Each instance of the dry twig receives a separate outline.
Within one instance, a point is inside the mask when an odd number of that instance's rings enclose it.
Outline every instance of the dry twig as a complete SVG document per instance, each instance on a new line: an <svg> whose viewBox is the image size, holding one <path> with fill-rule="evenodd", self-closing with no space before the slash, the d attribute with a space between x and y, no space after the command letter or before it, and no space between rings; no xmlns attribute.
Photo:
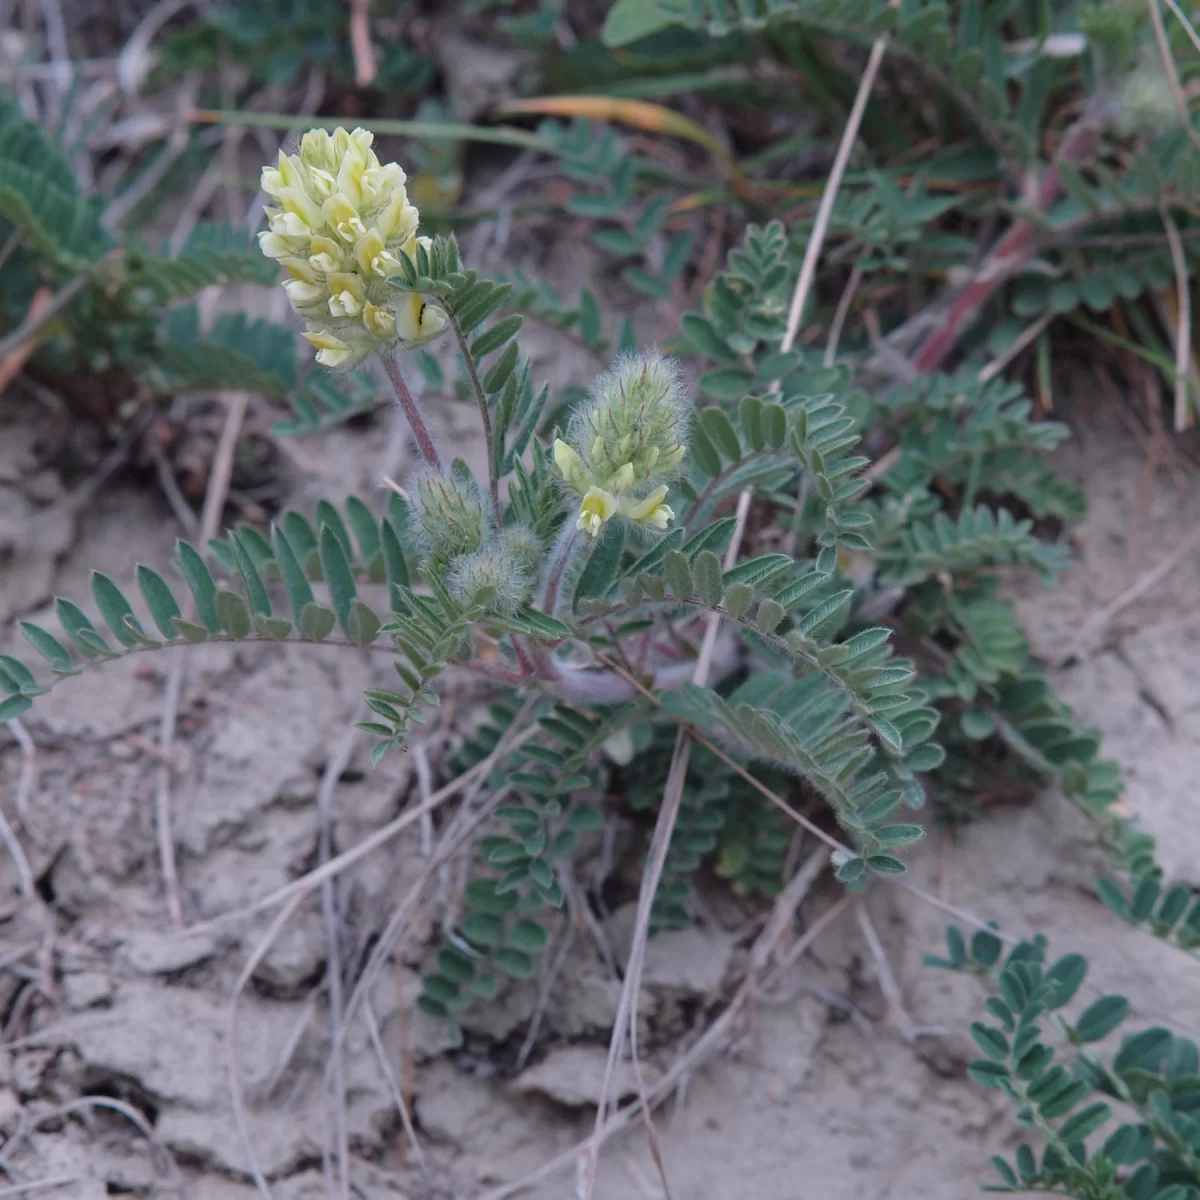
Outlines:
<svg viewBox="0 0 1200 1200"><path fill-rule="evenodd" d="M753 993L756 981L754 972L749 972L725 1010L687 1052L680 1056L648 1092L646 1099L652 1106L669 1096L683 1078L692 1072L723 1045L733 1029L736 1019ZM599 1130L523 1178L487 1192L475 1200L504 1200L578 1163L582 1167L594 1141L604 1142L627 1127L639 1114L644 1100L639 1098L607 1120ZM808 949L845 908L848 902L845 897L819 917L792 948L796 958ZM786 926L771 919L751 951L751 961L768 961L773 946L769 939ZM781 907L789 902L790 886L777 902Z"/></svg>
<svg viewBox="0 0 1200 1200"><path fill-rule="evenodd" d="M375 77L377 69L370 34L368 14L368 0L349 0L350 10L350 38L355 65L355 82L358 87L363 88L370 86Z"/></svg>
<svg viewBox="0 0 1200 1200"><path fill-rule="evenodd" d="M22 827L35 843L40 842L29 815L29 802L37 779L37 754L35 742L18 717L7 721L8 728L22 751L22 761L14 801L14 808Z"/></svg>
<svg viewBox="0 0 1200 1200"><path fill-rule="evenodd" d="M1128 588L1086 622L1064 652L1054 660L1054 665L1061 666L1078 656L1095 637L1102 632L1115 615L1147 593L1163 579L1193 551L1200 546L1200 529L1195 531L1154 567L1146 572Z"/></svg>
<svg viewBox="0 0 1200 1200"><path fill-rule="evenodd" d="M603 1079L592 1145L589 1149L584 1196L590 1200L594 1186L602 1131L616 1067L623 1050L627 1025L634 1071L652 1153L658 1166L664 1189L669 1197L669 1187L657 1147L657 1136L651 1120L637 1057L637 1003L654 899L657 892L681 802L692 741L689 730L681 726L679 732L654 834L647 866L640 890L634 932ZM720 617L716 614L710 614L693 677L698 686L706 684L715 647ZM724 560L725 570L729 570L736 560L748 515L751 493L748 488L739 495L736 523Z"/></svg>
<svg viewBox="0 0 1200 1200"><path fill-rule="evenodd" d="M1191 423L1192 411L1188 402L1192 345L1192 324L1188 268L1183 246L1178 229L1168 209L1164 205L1161 210L1161 217L1169 246L1176 279L1175 362L1174 403L1174 425L1176 433L1183 432ZM1151 0L1152 6L1157 13L1157 5Z"/></svg>
<svg viewBox="0 0 1200 1200"><path fill-rule="evenodd" d="M4 391L12 381L22 370L36 347L36 339L31 337L17 346L0 361L0 394ZM53 294L48 286L43 285L37 288L32 298L26 318L26 322L35 322L40 318L51 301Z"/></svg>
<svg viewBox="0 0 1200 1200"><path fill-rule="evenodd" d="M344 1061L341 1048L342 1038L343 1001L336 879L332 876L321 884L321 909L327 944L327 967L326 974L332 1047L332 1082L334 1097L334 1127L337 1144L338 1192L341 1200L349 1200L349 1140L345 1101ZM361 732L352 724L344 733L328 759L317 793L316 808L319 833L318 860L321 864L328 862L332 853L333 795L337 784L349 763ZM236 1063L231 1061L230 1070L236 1070Z"/></svg>
<svg viewBox="0 0 1200 1200"><path fill-rule="evenodd" d="M1156 41L1165 74L1180 120L1194 146L1200 150L1200 135L1193 126L1189 112L1187 98L1181 83L1157 0L1146 0Z"/></svg>
<svg viewBox="0 0 1200 1200"><path fill-rule="evenodd" d="M164 702L160 721L158 743L161 759L156 771L155 790L155 820L160 862L169 915L175 928L182 929L183 922L171 820L171 755L186 666L184 653L176 651L164 693ZM234 453L248 403L248 394L240 392L227 393L227 412L210 471L201 521L200 540L202 548L217 532L232 476Z"/></svg>

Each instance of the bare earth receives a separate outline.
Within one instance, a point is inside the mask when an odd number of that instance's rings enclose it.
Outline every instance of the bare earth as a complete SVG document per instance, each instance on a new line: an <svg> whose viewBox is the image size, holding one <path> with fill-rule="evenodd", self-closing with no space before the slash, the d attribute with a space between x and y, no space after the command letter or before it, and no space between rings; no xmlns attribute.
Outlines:
<svg viewBox="0 0 1200 1200"><path fill-rule="evenodd" d="M65 682L24 720L38 747L36 782L20 814L13 810L23 755L9 737L0 741L0 799L57 914L20 900L12 862L0 855L0 1010L8 1015L0 1066L0 1159L14 1181L66 1180L41 1194L91 1200L117 1192L221 1200L255 1196L229 1093L229 996L275 912L185 936L170 933L154 847L155 742L169 658L145 654ZM961 1032L982 1006L977 983L922 967L921 955L939 950L946 916L897 890L877 885L869 904L915 1025L933 1034L906 1045L889 1015L852 911L829 928L771 1001L756 1003L735 1047L697 1072L657 1120L673 1196L690 1200L974 1196L991 1155L1016 1143L1004 1099L965 1080L970 1045ZM494 1038L514 1057L535 991L519 988L486 1014L463 1054L446 1054L438 1027L411 1012L420 963L445 912L437 898L406 937L400 967L383 971L368 994L380 1051L360 1015L346 1033L347 1123L362 1197L472 1197L531 1171L589 1132L597 1065L620 990L587 931L580 931L554 987L528 1075L504 1078L481 1051ZM384 677L385 658L365 653L249 646L191 653L178 732L172 805L185 919L194 925L247 904L312 868L317 859L316 795L324 766L344 738L363 685ZM1126 991L1142 1020L1197 1035L1195 962L1111 920L1090 892L1100 860L1081 818L1050 794L1032 806L993 809L954 843L931 838L915 861L915 877L933 892L1017 935L1042 929L1056 952L1081 951L1094 959L1087 992ZM1200 823L1194 819L1200 676L1199 553L1117 619L1082 663L1060 674L1060 688L1128 772L1128 804L1156 835L1168 872L1200 885ZM278 1200L325 1196L321 1152L330 1137L327 1014L319 999L328 943L316 898L302 906L261 962L237 1007L236 1056L252 1143ZM14 550L31 515L62 497L60 419L15 402L0 413L0 622L47 615L52 594L87 595L87 572L97 564L124 581L138 560L165 567L176 531L171 514L148 492L110 484L77 515L56 517ZM1200 493L1159 475L1131 552L1129 544L1144 466L1144 453L1114 416L1079 409L1060 465L1087 488L1092 513L1076 536L1080 563L1052 593L1022 584L1021 610L1037 649L1054 656L1094 612L1173 549L1200 518ZM743 960L729 931L743 916L715 898L711 926L654 945L643 1000L649 1073L661 1068L718 1010ZM300 508L319 494L369 496L381 473L404 470L386 420L369 432L340 430L300 444L292 468ZM420 833L409 830L344 877L343 962L360 954L422 872ZM396 754L372 771L361 741L334 792L334 851L348 849L401 810L417 792L412 759ZM605 1149L597 1197L624 1200L663 1194L640 1127ZM404 1146L391 1088L404 1088L407 1061L428 1174ZM61 1111L82 1095L112 1098L143 1119L86 1105ZM569 1172L530 1193L547 1200L573 1194ZM471 411L455 407L438 418L465 441ZM545 341L546 368L566 374L560 341ZM810 920L836 893L818 888L802 910ZM620 912L608 932L619 947Z"/></svg>

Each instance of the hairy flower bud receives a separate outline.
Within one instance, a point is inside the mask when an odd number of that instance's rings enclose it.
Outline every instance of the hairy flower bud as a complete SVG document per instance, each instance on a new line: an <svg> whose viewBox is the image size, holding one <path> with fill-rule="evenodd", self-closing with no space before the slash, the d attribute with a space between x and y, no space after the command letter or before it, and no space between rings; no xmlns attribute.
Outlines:
<svg viewBox="0 0 1200 1200"><path fill-rule="evenodd" d="M486 524L484 501L477 488L451 474L430 470L417 476L409 490L414 533L428 554L446 559L478 549L481 544Z"/></svg>
<svg viewBox="0 0 1200 1200"><path fill-rule="evenodd" d="M400 254L415 256L418 242L430 243L417 237L418 211L407 197L405 172L395 163L381 164L372 149L372 135L365 129L312 130L302 138L298 155L280 154L276 165L262 170L262 188L274 202L265 208L269 229L258 236L263 253L281 262L292 278L283 285L294 310L308 320L307 338L317 347L321 365L346 368L357 364L376 348L416 348L441 334L449 326L445 311L396 286L392 279L401 273Z"/></svg>
<svg viewBox="0 0 1200 1200"><path fill-rule="evenodd" d="M1118 121L1124 133L1161 134L1179 125L1180 117L1169 82L1160 64L1156 61L1137 66L1126 77L1119 88L1117 96L1119 117Z"/></svg>
<svg viewBox="0 0 1200 1200"><path fill-rule="evenodd" d="M576 527L589 537L597 537L605 522L618 515L647 528L663 529L675 515L665 501L668 481L678 476L687 455L692 410L673 361L654 351L620 357L611 370L598 377L587 402L573 414L565 439L555 440L554 460L565 485L583 498Z"/></svg>
<svg viewBox="0 0 1200 1200"><path fill-rule="evenodd" d="M495 614L510 614L518 610L530 597L532 590L529 574L507 550L502 538L494 544L457 557L451 562L446 579L447 586L453 595L465 605L478 605Z"/></svg>
<svg viewBox="0 0 1200 1200"><path fill-rule="evenodd" d="M545 561L546 553L544 544L535 532L522 524L505 529L498 539L505 554L510 555L532 580L538 575Z"/></svg>

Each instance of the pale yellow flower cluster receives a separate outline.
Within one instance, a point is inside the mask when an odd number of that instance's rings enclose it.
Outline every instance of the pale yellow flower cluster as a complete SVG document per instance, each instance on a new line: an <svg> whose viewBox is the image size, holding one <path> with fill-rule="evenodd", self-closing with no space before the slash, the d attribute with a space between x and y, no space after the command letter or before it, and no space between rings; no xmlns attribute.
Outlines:
<svg viewBox="0 0 1200 1200"><path fill-rule="evenodd" d="M554 446L554 461L565 482L582 495L581 507L575 527L591 540L598 536L605 522L618 515L649 528L664 530L675 515L671 507L664 503L668 490L665 485L656 486L646 497L635 498L622 493L637 482L632 463L627 463L601 486L592 482L580 455L561 439L556 439Z"/></svg>
<svg viewBox="0 0 1200 1200"><path fill-rule="evenodd" d="M263 168L261 187L275 202L265 208L270 230L258 234L263 254L279 261L290 277L283 285L293 309L309 323L305 336L317 350L317 361L328 367L351 367L377 348L410 348L428 342L447 329L447 314L415 293L403 291L390 281L401 272L399 250L415 257L418 236L419 210L408 201L405 173L397 163L381 164L372 149L373 136L362 128L349 132L340 127L331 135L323 129L310 130L302 139L298 155L280 153L277 166Z"/></svg>
<svg viewBox="0 0 1200 1200"><path fill-rule="evenodd" d="M691 411L675 363L653 350L618 358L611 370L598 376L588 400L574 412L564 438L554 441L554 462L565 485L582 498L575 528L591 539L597 538L606 522L617 516L649 529L664 530L675 515L665 500L669 490L665 483L679 474L686 459Z"/></svg>

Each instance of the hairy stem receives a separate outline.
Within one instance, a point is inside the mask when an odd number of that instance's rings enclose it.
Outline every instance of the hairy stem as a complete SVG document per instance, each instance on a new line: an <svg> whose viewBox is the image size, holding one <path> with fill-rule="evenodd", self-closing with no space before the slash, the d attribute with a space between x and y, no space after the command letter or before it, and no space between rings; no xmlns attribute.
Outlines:
<svg viewBox="0 0 1200 1200"><path fill-rule="evenodd" d="M478 375L473 358L467 345L465 336L455 314L447 308L447 314L469 376L479 409L488 455L489 493L493 520L499 525L500 517L498 482L496 475L496 462L494 450L494 433L486 394Z"/></svg>
<svg viewBox="0 0 1200 1200"><path fill-rule="evenodd" d="M558 540L557 552L547 577L542 606L547 615L556 616L560 589L566 569L580 543L579 533L568 524L565 524Z"/></svg>
<svg viewBox="0 0 1200 1200"><path fill-rule="evenodd" d="M441 470L442 463L435 441L416 400L409 389L400 369L396 355L385 355L383 359L385 371L412 431L422 457L428 465L437 470Z"/></svg>

